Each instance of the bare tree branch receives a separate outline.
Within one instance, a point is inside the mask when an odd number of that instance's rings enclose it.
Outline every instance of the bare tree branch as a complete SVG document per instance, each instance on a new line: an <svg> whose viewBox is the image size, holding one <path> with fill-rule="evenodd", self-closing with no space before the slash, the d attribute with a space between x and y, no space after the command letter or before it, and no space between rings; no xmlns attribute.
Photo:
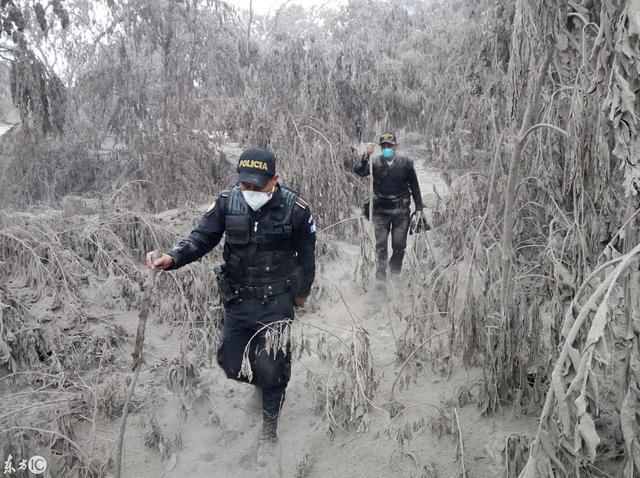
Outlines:
<svg viewBox="0 0 640 478"><path fill-rule="evenodd" d="M525 141L532 132L536 130L544 127L552 129L562 134L568 138L569 136L568 132L554 125L546 123L539 123L535 125L530 127L518 141Z"/></svg>

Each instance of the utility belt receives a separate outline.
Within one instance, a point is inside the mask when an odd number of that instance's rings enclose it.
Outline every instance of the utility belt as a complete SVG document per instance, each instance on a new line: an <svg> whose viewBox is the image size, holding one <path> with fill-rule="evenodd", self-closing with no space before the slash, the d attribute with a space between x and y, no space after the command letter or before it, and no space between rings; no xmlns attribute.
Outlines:
<svg viewBox="0 0 640 478"><path fill-rule="evenodd" d="M400 197L396 198L389 198L375 197L373 203L374 209L401 209L410 207L411 201L409 196Z"/></svg>
<svg viewBox="0 0 640 478"><path fill-rule="evenodd" d="M280 279L265 285L256 285L256 286L240 284L230 280L224 263L214 268L221 297L225 305L241 299L263 299L287 293L293 294L297 288L297 278L294 274L285 279Z"/></svg>

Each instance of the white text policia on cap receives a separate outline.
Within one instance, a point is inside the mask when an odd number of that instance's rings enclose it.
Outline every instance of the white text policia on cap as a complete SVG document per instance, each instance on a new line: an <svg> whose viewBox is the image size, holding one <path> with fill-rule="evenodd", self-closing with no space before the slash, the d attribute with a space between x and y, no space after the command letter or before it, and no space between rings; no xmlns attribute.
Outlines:
<svg viewBox="0 0 640 478"><path fill-rule="evenodd" d="M243 167L259 169L261 170L268 171L268 165L264 162L257 160L250 160L244 159L246 160L240 160L238 166L239 167Z"/></svg>

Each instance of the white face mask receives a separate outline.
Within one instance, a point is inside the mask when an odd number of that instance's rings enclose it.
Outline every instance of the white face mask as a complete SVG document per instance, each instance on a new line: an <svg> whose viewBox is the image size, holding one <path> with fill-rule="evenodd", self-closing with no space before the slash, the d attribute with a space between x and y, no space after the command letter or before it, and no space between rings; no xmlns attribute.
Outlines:
<svg viewBox="0 0 640 478"><path fill-rule="evenodd" d="M268 193L259 191L243 190L242 193L244 198L246 202L252 210L257 211L267 203L271 198L275 187Z"/></svg>

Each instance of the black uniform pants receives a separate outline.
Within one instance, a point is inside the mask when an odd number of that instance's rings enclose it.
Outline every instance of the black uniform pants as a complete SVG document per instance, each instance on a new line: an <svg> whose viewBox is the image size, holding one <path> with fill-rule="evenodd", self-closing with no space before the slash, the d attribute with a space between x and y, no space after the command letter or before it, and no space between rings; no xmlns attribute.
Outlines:
<svg viewBox="0 0 640 478"><path fill-rule="evenodd" d="M377 265L376 278L380 280L386 279L386 275L388 252L388 241L389 233L391 233L392 255L388 263L391 274L398 274L400 273L405 252L410 221L410 209L406 207L392 209L374 208L373 217L376 245Z"/></svg>
<svg viewBox="0 0 640 478"><path fill-rule="evenodd" d="M293 297L287 293L265 299L250 299L236 300L225 305L225 316L223 330L223 341L218 354L218 362L225 372L228 378L256 385L262 389L263 413L277 417L285 397L285 392L291 373L291 355L288 345L286 353L280 350L275 354L266 349L266 334L280 334L286 323L294 318ZM253 377L249 380L241 371L244 355L247 356Z"/></svg>

